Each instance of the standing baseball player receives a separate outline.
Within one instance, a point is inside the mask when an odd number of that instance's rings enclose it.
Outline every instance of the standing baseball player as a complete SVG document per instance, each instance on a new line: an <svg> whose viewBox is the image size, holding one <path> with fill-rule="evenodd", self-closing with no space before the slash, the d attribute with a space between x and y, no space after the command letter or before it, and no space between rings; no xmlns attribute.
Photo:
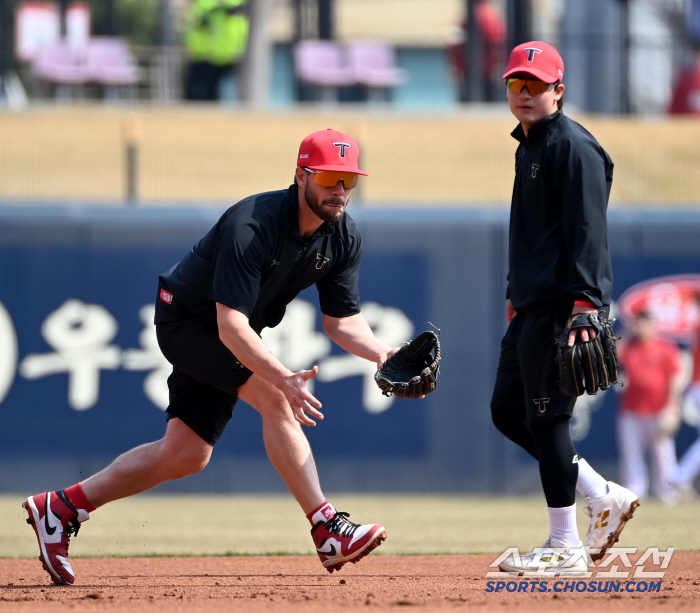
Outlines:
<svg viewBox="0 0 700 613"><path fill-rule="evenodd" d="M70 539L94 510L111 501L144 492L167 480L178 479L202 470L208 464L214 446L227 426L238 398L253 406L262 416L264 442L268 456L312 524L311 533L320 559L329 573L364 557L387 537L382 525L350 523L347 513L337 512L322 493L312 452L300 425L313 426L322 418L321 403L308 390L307 381L316 375L319 367L292 373L271 354L259 336L264 328L279 325L287 305L304 289L317 284L324 332L343 349L380 365L396 351L375 337L360 310L358 282L362 243L355 223L345 212L351 192L363 172L358 168L359 148L353 139L331 129L310 134L300 145L294 183L287 189L250 196L232 206L179 263L160 277L155 318L158 341L163 354L174 366L168 381L170 397L164 438L129 450L102 471L66 489L30 496L24 504L38 539L42 564L55 583L74 584L75 577L67 558Z"/></svg>
<svg viewBox="0 0 700 613"><path fill-rule="evenodd" d="M564 63L556 48L539 41L519 45L512 51L504 78L510 110L520 123L511 134L519 143L516 153L516 171L511 208L509 239L509 267L506 314L509 325L501 345L501 353L491 405L493 423L502 433L537 459L550 519L550 532L543 546L541 557L533 553L505 560L499 567L504 571L586 572L588 560L577 530L575 495L576 489L587 498L586 512L592 517L586 544L596 560L615 542L639 501L630 491L604 479L577 455L568 429L576 398L564 395L560 389L555 338L563 332L572 313L607 313L611 298L612 274L607 239L606 213L614 166L608 155L590 133L562 113ZM584 326L568 335L568 345L593 338L596 329Z"/></svg>
<svg viewBox="0 0 700 613"><path fill-rule="evenodd" d="M683 368L680 350L676 344L663 338L658 334L655 322L649 313L643 311L635 314L630 327L632 340L619 347L620 362L626 375L626 381L619 402L617 431L621 482L642 499L647 498L649 489L649 472L646 459L647 455L653 468L653 492L666 504L678 503L678 494L673 486L673 478L677 469L675 438L681 419L680 405L683 380Z"/></svg>
<svg viewBox="0 0 700 613"><path fill-rule="evenodd" d="M696 420L695 425L698 431L698 437L695 441L685 452L683 456L679 461L673 480L677 497L681 500L691 500L697 497L697 493L693 487L693 483L700 474L700 321L699 319L692 350L692 367L690 384L686 392L690 399L695 409ZM700 291L695 296L695 304L700 312Z"/></svg>

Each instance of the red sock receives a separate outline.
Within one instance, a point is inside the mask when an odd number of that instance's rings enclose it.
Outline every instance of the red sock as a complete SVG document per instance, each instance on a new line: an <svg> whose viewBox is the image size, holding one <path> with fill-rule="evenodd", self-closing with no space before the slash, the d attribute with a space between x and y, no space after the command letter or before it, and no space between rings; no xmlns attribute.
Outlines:
<svg viewBox="0 0 700 613"><path fill-rule="evenodd" d="M320 522L325 522L332 518L336 514L336 510L331 504L326 501L325 502L308 514L307 517L313 527Z"/></svg>
<svg viewBox="0 0 700 613"><path fill-rule="evenodd" d="M82 509L89 513L95 510L96 508L87 498L84 493L82 487L82 482L80 482L64 490L64 492L69 501L74 505L76 509Z"/></svg>

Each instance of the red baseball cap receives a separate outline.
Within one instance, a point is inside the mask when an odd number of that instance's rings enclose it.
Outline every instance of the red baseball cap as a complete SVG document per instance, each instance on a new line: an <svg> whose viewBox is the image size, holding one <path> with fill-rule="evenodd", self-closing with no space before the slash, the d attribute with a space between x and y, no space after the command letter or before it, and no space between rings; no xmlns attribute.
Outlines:
<svg viewBox="0 0 700 613"><path fill-rule="evenodd" d="M298 156L297 166L306 167L312 170L318 170L347 172L367 176L368 173L361 171L358 167L360 148L353 139L342 133L330 129L315 132L306 137L301 143Z"/></svg>
<svg viewBox="0 0 700 613"><path fill-rule="evenodd" d="M547 83L562 81L564 73L564 63L558 51L552 46L541 41L532 41L516 46L511 53L506 71L502 79L508 79L512 74L523 73L528 74Z"/></svg>

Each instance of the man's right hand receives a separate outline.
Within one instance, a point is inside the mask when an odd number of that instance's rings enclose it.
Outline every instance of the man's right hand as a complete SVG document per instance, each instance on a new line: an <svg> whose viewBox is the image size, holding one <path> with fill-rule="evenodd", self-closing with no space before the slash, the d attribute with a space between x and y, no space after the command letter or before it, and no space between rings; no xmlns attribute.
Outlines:
<svg viewBox="0 0 700 613"><path fill-rule="evenodd" d="M573 347L576 342L577 334L582 342L586 342L595 338L597 333L595 328L589 327L582 327L571 331L568 338L568 346ZM574 305L572 312L572 315L583 313L597 313L597 309L579 305Z"/></svg>
<svg viewBox="0 0 700 613"><path fill-rule="evenodd" d="M318 374L318 366L314 366L311 370L302 370L296 373L292 373L283 380L278 389L283 392L292 410L295 420L303 425L311 426L315 426L316 422L309 417L307 413L317 419L324 420L324 415L316 409L322 408L322 403L310 393L307 387L307 381Z"/></svg>

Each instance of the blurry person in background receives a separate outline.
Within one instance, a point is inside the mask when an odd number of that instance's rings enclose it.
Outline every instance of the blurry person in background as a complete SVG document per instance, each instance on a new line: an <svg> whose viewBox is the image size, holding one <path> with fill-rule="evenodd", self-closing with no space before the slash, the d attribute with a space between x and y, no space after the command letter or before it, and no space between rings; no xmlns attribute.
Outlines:
<svg viewBox="0 0 700 613"><path fill-rule="evenodd" d="M687 39L691 48L691 60L685 62L674 84L672 97L669 107L669 114L689 114L700 115L700 0L687 0L685 13L683 38Z"/></svg>
<svg viewBox="0 0 700 613"><path fill-rule="evenodd" d="M481 37L481 62L480 71L484 86L485 100L490 102L500 100L502 89L501 73L506 62L506 48L507 28L504 18L490 0L479 0L474 8L474 14ZM468 24L466 18L460 25L455 26L448 50L451 71L458 87L459 102L466 102L472 99L469 93L469 76L467 62L468 41L467 40Z"/></svg>
<svg viewBox="0 0 700 613"><path fill-rule="evenodd" d="M681 71L678 77L674 88L671 102L669 108L669 114L674 115L696 115L700 116L700 46L694 52L692 64L684 67Z"/></svg>
<svg viewBox="0 0 700 613"><path fill-rule="evenodd" d="M188 59L188 64L185 83L185 97L189 100L212 101L219 100L221 80L226 76L234 74L236 68L247 48L249 31L249 18L246 12L247 0L192 0L190 21L185 36L185 46Z"/></svg>
<svg viewBox="0 0 700 613"><path fill-rule="evenodd" d="M652 489L655 495L669 505L678 502L672 483L676 468L675 435L680 424L680 400L682 369L680 350L675 344L659 337L654 320L645 312L640 312L632 320L630 330L632 338L630 342L621 342L618 349L620 361L626 380L619 403L618 422L618 438L620 469L622 483L641 498L647 497L649 488L649 472L646 459L648 453L652 470Z"/></svg>
<svg viewBox="0 0 700 613"><path fill-rule="evenodd" d="M692 349L693 367L691 373L691 379L687 394L693 402L695 409L696 425L698 429L698 438L684 454L680 460L673 480L679 497L686 500L696 498L697 494L693 487L694 480L700 475L700 317L699 317L694 345ZM697 293L695 299L700 315L700 293Z"/></svg>

